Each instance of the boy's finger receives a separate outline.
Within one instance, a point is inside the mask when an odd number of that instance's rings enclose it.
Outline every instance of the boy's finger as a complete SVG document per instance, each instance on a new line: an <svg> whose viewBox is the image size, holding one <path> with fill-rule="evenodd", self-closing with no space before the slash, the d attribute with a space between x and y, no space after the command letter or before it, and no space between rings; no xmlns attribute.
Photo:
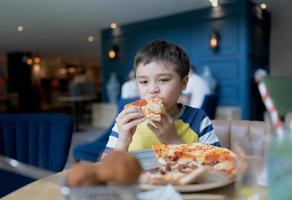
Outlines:
<svg viewBox="0 0 292 200"><path fill-rule="evenodd" d="M167 113L166 113L162 115L161 118L162 123L172 123L173 121L173 120L169 114Z"/></svg>
<svg viewBox="0 0 292 200"><path fill-rule="evenodd" d="M162 120L160 121L150 121L152 122L148 124L150 124L158 129L158 128L163 126L163 124Z"/></svg>
<svg viewBox="0 0 292 200"><path fill-rule="evenodd" d="M161 115L161 118L160 123L163 124L167 123L167 121L168 121L166 116L165 115Z"/></svg>
<svg viewBox="0 0 292 200"><path fill-rule="evenodd" d="M125 109L120 113L122 113L126 114L127 113L138 112L142 112L141 107L137 106L132 106L130 107L129 107Z"/></svg>
<svg viewBox="0 0 292 200"><path fill-rule="evenodd" d="M123 124L125 124L134 120L139 119L143 119L143 121L145 120L144 115L142 113L138 112L134 112L132 113L127 113L129 114L125 115L124 116L119 118L119 122Z"/></svg>
<svg viewBox="0 0 292 200"><path fill-rule="evenodd" d="M155 123L153 122L153 124L150 123L147 123L147 126L149 129L155 133L158 131L158 128L157 127L159 127L155 124L155 126L153 125ZM156 127L155 127L156 126Z"/></svg>
<svg viewBox="0 0 292 200"><path fill-rule="evenodd" d="M128 123L129 128L132 128L138 124L144 121L146 119L142 118L137 119L133 120Z"/></svg>
<svg viewBox="0 0 292 200"><path fill-rule="evenodd" d="M173 121L173 120L169 114L166 114L166 117L169 123L172 123Z"/></svg>
<svg viewBox="0 0 292 200"><path fill-rule="evenodd" d="M117 121L132 113L139 113L143 114L140 107L136 106L133 106L125 109L121 112L120 112L116 118L116 122Z"/></svg>

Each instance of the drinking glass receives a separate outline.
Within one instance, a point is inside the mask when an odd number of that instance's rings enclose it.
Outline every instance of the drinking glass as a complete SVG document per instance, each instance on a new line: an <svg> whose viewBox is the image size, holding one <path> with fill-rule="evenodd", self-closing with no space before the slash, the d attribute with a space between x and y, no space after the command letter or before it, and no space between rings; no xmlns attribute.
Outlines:
<svg viewBox="0 0 292 200"><path fill-rule="evenodd" d="M292 199L292 140L292 113L288 113L285 118L285 123L283 127L283 133L279 135L275 134L268 146L268 152L267 156L268 164L268 187L269 199L274 200L274 199L281 200L285 200Z"/></svg>
<svg viewBox="0 0 292 200"><path fill-rule="evenodd" d="M243 138L235 147L235 152L238 157L237 170L237 174L235 182L235 194L237 199L244 200L262 200L267 199L266 182L266 167L265 163L266 163L265 157L259 155L259 148L252 144L249 138Z"/></svg>

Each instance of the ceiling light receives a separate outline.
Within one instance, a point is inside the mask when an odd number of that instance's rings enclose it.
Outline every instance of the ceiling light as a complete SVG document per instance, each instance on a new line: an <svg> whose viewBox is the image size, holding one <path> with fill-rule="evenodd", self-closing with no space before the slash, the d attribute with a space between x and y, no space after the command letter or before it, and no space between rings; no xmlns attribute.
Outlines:
<svg viewBox="0 0 292 200"><path fill-rule="evenodd" d="M218 5L218 3L212 3L212 7L217 7Z"/></svg>
<svg viewBox="0 0 292 200"><path fill-rule="evenodd" d="M113 24L112 22L110 26L112 29L116 29L117 28L117 24L113 22Z"/></svg>
<svg viewBox="0 0 292 200"><path fill-rule="evenodd" d="M22 32L24 29L24 27L20 25L18 26L17 27L17 31Z"/></svg>
<svg viewBox="0 0 292 200"><path fill-rule="evenodd" d="M95 39L94 36L88 36L88 42L94 42Z"/></svg>
<svg viewBox="0 0 292 200"><path fill-rule="evenodd" d="M218 0L209 0L211 3L212 7L217 7L218 5Z"/></svg>
<svg viewBox="0 0 292 200"><path fill-rule="evenodd" d="M28 58L26 61L26 62L28 65L32 65L33 61L31 58Z"/></svg>
<svg viewBox="0 0 292 200"><path fill-rule="evenodd" d="M35 64L39 64L41 60L40 57L36 56L35 58L34 56L34 62Z"/></svg>
<svg viewBox="0 0 292 200"><path fill-rule="evenodd" d="M267 4L263 3L260 4L261 9L265 10L266 8L267 10Z"/></svg>

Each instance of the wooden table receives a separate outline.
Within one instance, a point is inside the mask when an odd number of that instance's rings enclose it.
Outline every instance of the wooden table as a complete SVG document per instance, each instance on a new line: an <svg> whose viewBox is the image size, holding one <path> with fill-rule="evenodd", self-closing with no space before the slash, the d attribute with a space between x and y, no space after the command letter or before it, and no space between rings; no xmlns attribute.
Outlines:
<svg viewBox="0 0 292 200"><path fill-rule="evenodd" d="M58 173L36 181L21 188L3 197L1 200L52 200L61 200L62 198L60 191L60 185L62 185L66 174L66 170L62 172Z"/></svg>
<svg viewBox="0 0 292 200"><path fill-rule="evenodd" d="M21 188L9 194L2 198L2 200L50 200L52 199L57 200L61 200L62 196L60 192L60 187L63 183L67 172L65 169L65 171L58 173L36 181ZM215 200L224 199L224 197L228 200L235 199L233 194L234 188L234 184L230 184L230 185L220 188L214 190L210 190L196 193L186 193L183 195L184 199L198 199L207 200L211 199Z"/></svg>
<svg viewBox="0 0 292 200"><path fill-rule="evenodd" d="M65 171L52 175L34 182L28 185L13 192L2 198L2 200L50 200L52 199L57 200L61 200L62 196L60 192L60 187L64 182L65 177L67 173L67 169ZM191 200L189 199L196 200L233 200L237 199L235 192L235 183L228 184L229 185L215 189L197 192L191 193L185 193L182 195L184 200Z"/></svg>

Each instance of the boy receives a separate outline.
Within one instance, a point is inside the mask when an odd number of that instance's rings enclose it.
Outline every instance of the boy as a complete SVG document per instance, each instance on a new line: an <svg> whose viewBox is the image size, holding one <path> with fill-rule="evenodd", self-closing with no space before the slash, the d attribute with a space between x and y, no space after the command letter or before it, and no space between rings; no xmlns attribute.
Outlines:
<svg viewBox="0 0 292 200"><path fill-rule="evenodd" d="M177 45L166 41L158 40L148 44L137 52L134 63L134 69L139 93L141 98L147 99L157 97L162 98L166 111L162 116L160 122L154 122L155 126L147 123L139 107L137 106L131 106L120 112L116 118L116 122L113 128L104 152L105 153L113 149L122 151L135 150L139 150L151 148L151 145L157 143L171 144L190 143L198 142L220 146L219 141L215 133L210 120L206 114L202 110L177 103L178 98L187 85L190 66L189 58L183 49Z"/></svg>

